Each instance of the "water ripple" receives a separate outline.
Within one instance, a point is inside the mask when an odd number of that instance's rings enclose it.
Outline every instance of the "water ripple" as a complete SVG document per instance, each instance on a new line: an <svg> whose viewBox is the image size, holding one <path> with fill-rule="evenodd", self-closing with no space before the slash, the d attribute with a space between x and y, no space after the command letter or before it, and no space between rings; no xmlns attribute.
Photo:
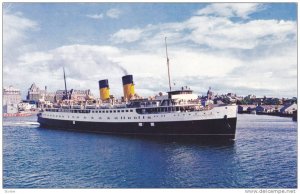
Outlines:
<svg viewBox="0 0 300 194"><path fill-rule="evenodd" d="M237 138L234 142L223 142L189 141L149 138L140 138L124 136L115 136L64 131L39 128L36 122L36 117L18 118L4 118L3 123L3 180L4 188L297 188L297 124L289 118L249 115L238 115Z"/></svg>

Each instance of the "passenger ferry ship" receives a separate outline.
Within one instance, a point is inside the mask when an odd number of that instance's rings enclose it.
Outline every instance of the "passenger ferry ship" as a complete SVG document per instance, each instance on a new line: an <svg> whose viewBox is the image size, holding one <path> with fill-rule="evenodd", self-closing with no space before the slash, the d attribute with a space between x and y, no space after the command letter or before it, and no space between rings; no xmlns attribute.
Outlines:
<svg viewBox="0 0 300 194"><path fill-rule="evenodd" d="M153 99L133 99L135 94L134 90L133 75L126 75L122 77L124 95L124 99L122 103L113 103L110 97L108 80L100 80L99 83L100 96L102 104L91 106L81 106L77 107L68 105L57 108L47 108L41 111L38 115L38 121L42 127L58 128L82 131L104 133L144 135L186 136L219 137L229 139L235 139L237 116L237 105L219 105L209 104L203 106L197 95L193 94L192 90L183 87L179 90L171 90L170 79L170 75L168 72L170 90L166 96L159 96ZM167 56L167 64L169 70L169 60Z"/></svg>

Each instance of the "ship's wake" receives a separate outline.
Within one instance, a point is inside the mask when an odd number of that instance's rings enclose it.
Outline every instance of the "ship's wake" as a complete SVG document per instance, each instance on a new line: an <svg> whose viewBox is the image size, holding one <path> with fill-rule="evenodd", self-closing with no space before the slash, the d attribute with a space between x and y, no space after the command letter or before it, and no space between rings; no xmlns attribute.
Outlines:
<svg viewBox="0 0 300 194"><path fill-rule="evenodd" d="M25 121L23 122L3 122L3 126L39 126L39 123L37 122L33 122Z"/></svg>

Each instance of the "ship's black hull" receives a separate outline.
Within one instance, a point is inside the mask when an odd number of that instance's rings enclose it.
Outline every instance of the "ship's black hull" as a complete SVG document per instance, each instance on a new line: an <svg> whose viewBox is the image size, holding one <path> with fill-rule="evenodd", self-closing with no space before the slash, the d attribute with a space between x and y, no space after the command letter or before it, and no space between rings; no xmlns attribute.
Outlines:
<svg viewBox="0 0 300 194"><path fill-rule="evenodd" d="M41 127L45 127L49 128L73 130L87 132L120 134L149 135L187 136L208 137L220 138L229 139L235 139L236 125L237 118L216 119L202 120L186 121L156 122L152 123L148 122L140 123L129 123L131 122L124 123L110 122L112 123L100 122L91 122L75 121L75 125L73 121L61 120L49 119L38 117L38 121Z"/></svg>

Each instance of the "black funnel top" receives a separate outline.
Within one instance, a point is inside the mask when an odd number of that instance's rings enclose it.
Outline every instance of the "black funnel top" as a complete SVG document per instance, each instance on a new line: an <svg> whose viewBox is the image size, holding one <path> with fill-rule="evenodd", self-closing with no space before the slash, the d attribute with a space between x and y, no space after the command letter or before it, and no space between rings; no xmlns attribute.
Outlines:
<svg viewBox="0 0 300 194"><path fill-rule="evenodd" d="M123 85L129 84L133 83L133 76L131 75L126 75L122 77L122 81Z"/></svg>
<svg viewBox="0 0 300 194"><path fill-rule="evenodd" d="M99 88L102 89L100 88L105 88L109 87L108 80L106 79L104 80L100 80L99 83Z"/></svg>

